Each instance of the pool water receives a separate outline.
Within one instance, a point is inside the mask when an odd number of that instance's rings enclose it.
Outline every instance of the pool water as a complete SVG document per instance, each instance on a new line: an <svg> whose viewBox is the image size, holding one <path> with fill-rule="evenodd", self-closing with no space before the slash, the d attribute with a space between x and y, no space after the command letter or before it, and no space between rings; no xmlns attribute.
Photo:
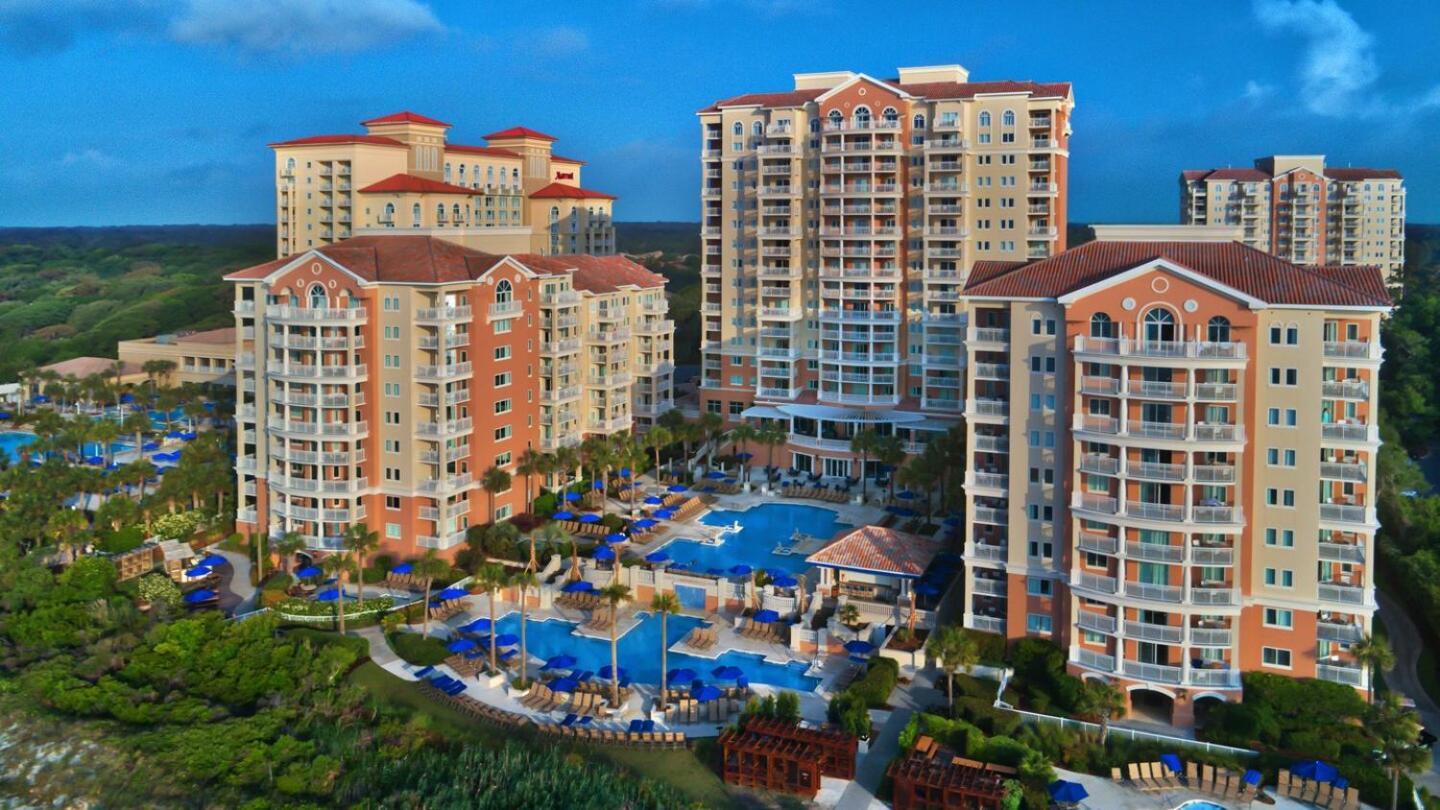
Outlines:
<svg viewBox="0 0 1440 810"><path fill-rule="evenodd" d="M731 650L713 660L670 651L666 662L671 669L686 667L694 669L707 683L712 670L720 666L735 666L745 673L749 681L797 691L814 691L820 680L805 675L806 665L801 662L782 664L767 662L760 656ZM529 618L526 623L528 652L533 658L546 659L563 653L577 658L576 672L598 671L610 663L610 639L576 635L574 623L556 619L540 620ZM618 660L633 682L654 685L660 683L660 616L643 612L639 623L618 639ZM672 614L666 621L666 642L668 647L681 640L703 622L698 618ZM499 632L519 634L519 613L514 611L498 619Z"/></svg>
<svg viewBox="0 0 1440 810"><path fill-rule="evenodd" d="M1229 810L1225 806L1204 800L1190 800L1176 808L1176 810Z"/></svg>
<svg viewBox="0 0 1440 810"><path fill-rule="evenodd" d="M12 463L18 462L20 458L20 450L34 442L37 438L34 434L23 432L6 432L0 434L0 452Z"/></svg>
<svg viewBox="0 0 1440 810"><path fill-rule="evenodd" d="M834 511L816 506L778 503L766 503L744 511L728 510L712 510L701 519L702 523L712 526L729 526L738 522L744 528L725 535L723 545L711 546L693 540L677 539L663 546L675 562L689 563L691 571L704 572L713 568L727 570L737 564L744 563L756 568L775 568L794 574L802 573L809 567L803 555L777 555L771 552L777 544L787 544L795 531L827 540L850 525L839 521Z"/></svg>

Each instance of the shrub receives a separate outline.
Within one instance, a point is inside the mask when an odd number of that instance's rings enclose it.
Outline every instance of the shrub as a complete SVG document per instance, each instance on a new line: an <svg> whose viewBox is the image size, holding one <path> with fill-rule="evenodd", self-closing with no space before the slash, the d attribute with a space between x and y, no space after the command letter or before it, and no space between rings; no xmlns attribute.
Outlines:
<svg viewBox="0 0 1440 810"><path fill-rule="evenodd" d="M968 641L978 649L980 662L991 664L1003 663L1006 659L1007 641L1003 635L971 629L962 630Z"/></svg>
<svg viewBox="0 0 1440 810"><path fill-rule="evenodd" d="M99 550L114 554L120 554L133 550L143 544L145 539L143 527L137 526L131 526L104 535L99 544Z"/></svg>
<svg viewBox="0 0 1440 810"><path fill-rule="evenodd" d="M203 525L203 517L199 512L188 511L182 512L162 514L153 520L153 528L157 535L163 538L173 540L183 540L194 534Z"/></svg>
<svg viewBox="0 0 1440 810"><path fill-rule="evenodd" d="M1017 732L1022 723L1020 716L1015 713L995 708L989 699L967 697L956 700L956 715L974 724L988 735L1011 736Z"/></svg>
<svg viewBox="0 0 1440 810"><path fill-rule="evenodd" d="M557 510L557 497L555 493L551 492L543 492L534 501L532 505L532 511L536 516L543 517L548 517Z"/></svg>
<svg viewBox="0 0 1440 810"><path fill-rule="evenodd" d="M828 719L843 730L860 738L869 738L871 724L865 700L848 690L838 694L831 700L827 712Z"/></svg>
<svg viewBox="0 0 1440 810"><path fill-rule="evenodd" d="M448 650L444 642L438 639L407 632L396 632L389 636L390 643L397 655L413 665L426 666L440 664L448 655Z"/></svg>
<svg viewBox="0 0 1440 810"><path fill-rule="evenodd" d="M182 595L179 587L167 576L157 573L151 573L143 576L137 581L137 594L143 599L153 604L166 606L172 608L177 608L181 605Z"/></svg>
<svg viewBox="0 0 1440 810"><path fill-rule="evenodd" d="M898 681L898 663L889 658L872 658L865 675L850 685L846 690L861 699L871 708L883 708L887 705L889 696Z"/></svg>

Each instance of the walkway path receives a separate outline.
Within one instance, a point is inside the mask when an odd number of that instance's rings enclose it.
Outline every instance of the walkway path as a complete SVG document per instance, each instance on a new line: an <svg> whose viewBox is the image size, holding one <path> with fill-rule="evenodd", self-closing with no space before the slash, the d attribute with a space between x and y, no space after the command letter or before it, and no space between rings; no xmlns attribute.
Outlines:
<svg viewBox="0 0 1440 810"><path fill-rule="evenodd" d="M885 806L876 797L888 765L900 752L898 737L914 713L944 700L943 694L935 689L931 676L925 673L917 673L910 685L895 689L891 697L892 710L879 726L857 768L856 779L847 786L836 805L837 810L861 810L865 808Z"/></svg>
<svg viewBox="0 0 1440 810"><path fill-rule="evenodd" d="M372 661L382 667L388 667L392 664L400 661L399 657L394 651L380 627L374 625L349 632L347 634L365 639L369 644L369 655Z"/></svg>
<svg viewBox="0 0 1440 810"><path fill-rule="evenodd" d="M231 573L229 579L222 587L223 594L221 607L230 615L247 612L255 608L257 589L251 582L251 561L247 554L226 550L217 545L208 550L218 554L228 560Z"/></svg>
<svg viewBox="0 0 1440 810"><path fill-rule="evenodd" d="M1425 691L1418 676L1418 665L1423 642L1416 625L1393 597L1377 588L1375 592L1390 643L1395 654L1396 666L1384 674L1388 686L1413 700L1425 727L1434 733L1440 730L1440 707ZM1418 781L1433 793L1440 792L1440 745L1432 749L1432 768L1419 776Z"/></svg>

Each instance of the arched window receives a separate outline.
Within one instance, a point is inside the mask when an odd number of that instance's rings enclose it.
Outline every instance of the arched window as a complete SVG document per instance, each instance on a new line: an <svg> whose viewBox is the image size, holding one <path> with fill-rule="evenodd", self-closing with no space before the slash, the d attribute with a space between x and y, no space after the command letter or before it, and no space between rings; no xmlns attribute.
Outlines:
<svg viewBox="0 0 1440 810"><path fill-rule="evenodd" d="M886 122L893 123L898 121L898 111L893 107L886 107L882 113L882 117Z"/></svg>
<svg viewBox="0 0 1440 810"><path fill-rule="evenodd" d="M460 204L454 204L452 207L452 219L454 223L458 225L463 223L462 211Z"/></svg>
<svg viewBox="0 0 1440 810"><path fill-rule="evenodd" d="M328 300L327 294L323 285L319 284L314 284L309 291L309 307L316 309L322 309L327 308Z"/></svg>
<svg viewBox="0 0 1440 810"><path fill-rule="evenodd" d="M992 120L990 113L987 111L983 111L979 114L978 123L980 127L990 127Z"/></svg>
<svg viewBox="0 0 1440 810"><path fill-rule="evenodd" d="M1230 331L1231 325L1227 318L1220 316L1214 316L1207 322L1207 341L1214 343L1226 343L1230 342Z"/></svg>
<svg viewBox="0 0 1440 810"><path fill-rule="evenodd" d="M867 106L861 105L854 110L853 118L858 128L865 128L869 126L871 119L871 112Z"/></svg>
<svg viewBox="0 0 1440 810"><path fill-rule="evenodd" d="M513 299L513 289L511 283L507 280L500 280L496 286L495 301L498 304L510 303Z"/></svg>
<svg viewBox="0 0 1440 810"><path fill-rule="evenodd" d="M735 136L743 136L744 132L743 124L737 121L733 124L732 131Z"/></svg>
<svg viewBox="0 0 1440 810"><path fill-rule="evenodd" d="M420 203L414 203L412 207L412 226L416 228L421 227L422 213L422 208Z"/></svg>
<svg viewBox="0 0 1440 810"><path fill-rule="evenodd" d="M466 168L464 164L461 164L458 169L458 184L462 186L466 185Z"/></svg>
<svg viewBox="0 0 1440 810"><path fill-rule="evenodd" d="M443 173L444 181L448 183L452 181L452 166L449 162L444 165Z"/></svg>
<svg viewBox="0 0 1440 810"><path fill-rule="evenodd" d="M396 210L394 203L386 203L384 210L384 215L383 222L388 226L393 226Z"/></svg>
<svg viewBox="0 0 1440 810"><path fill-rule="evenodd" d="M519 171L518 167L512 169L512 185L518 189L520 185L519 180Z"/></svg>
<svg viewBox="0 0 1440 810"><path fill-rule="evenodd" d="M832 129L838 129L841 124L843 116L839 110L831 110L828 115L828 119Z"/></svg>
<svg viewBox="0 0 1440 810"><path fill-rule="evenodd" d="M286 174L293 174L295 168L296 162L294 158L288 158L286 164Z"/></svg>
<svg viewBox="0 0 1440 810"><path fill-rule="evenodd" d="M1014 127L1016 123L1016 118L1015 113L1011 110L1005 110L1002 115L1002 126L1007 127Z"/></svg>
<svg viewBox="0 0 1440 810"><path fill-rule="evenodd" d="M442 202L436 205L436 220L437 224L445 222L445 210Z"/></svg>
<svg viewBox="0 0 1440 810"><path fill-rule="evenodd" d="M559 210L557 206L552 206L550 213L550 222L553 223L558 222L559 218Z"/></svg>
<svg viewBox="0 0 1440 810"><path fill-rule="evenodd" d="M1091 317L1090 328L1090 333L1091 337L1108 339L1116 337L1115 330L1115 325L1111 318L1105 313L1096 313Z"/></svg>
<svg viewBox="0 0 1440 810"><path fill-rule="evenodd" d="M809 124L809 129L812 134L818 133L821 127L820 120L816 118L811 118Z"/></svg>
<svg viewBox="0 0 1440 810"><path fill-rule="evenodd" d="M1172 342L1176 340L1177 329L1174 315L1167 309L1157 307L1147 311L1143 319L1144 337L1145 342Z"/></svg>
<svg viewBox="0 0 1440 810"><path fill-rule="evenodd" d="M753 136L761 136L763 133L763 126L760 121L752 122L751 132Z"/></svg>
<svg viewBox="0 0 1440 810"><path fill-rule="evenodd" d="M923 130L926 125L926 120L925 115L917 114L913 116L912 127L916 130Z"/></svg>

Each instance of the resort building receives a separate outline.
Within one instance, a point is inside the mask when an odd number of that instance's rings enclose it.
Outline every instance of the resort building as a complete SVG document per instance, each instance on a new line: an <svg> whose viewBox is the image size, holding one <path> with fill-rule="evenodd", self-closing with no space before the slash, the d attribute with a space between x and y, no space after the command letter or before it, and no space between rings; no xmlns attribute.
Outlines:
<svg viewBox="0 0 1440 810"><path fill-rule="evenodd" d="M276 160L276 256L284 257L356 236L402 232L412 235L436 236L489 253L577 254L614 254L613 196L581 187L582 161L553 154L554 137L525 127L512 127L485 136L485 146L449 142L449 124L408 111L363 121L365 133L314 135L271 144Z"/></svg>
<svg viewBox="0 0 1440 810"><path fill-rule="evenodd" d="M480 479L491 467L511 471L525 449L545 450L580 442L585 435L638 428L671 406L673 323L666 318L665 279L622 257L493 255L430 236L398 234L354 238L227 275L235 285L239 503L238 531L299 532L312 548L335 549L345 528L362 521L381 533L387 552L409 556L429 547L449 552L463 542L466 528L524 510L521 482L505 492L483 492Z"/></svg>
<svg viewBox="0 0 1440 810"><path fill-rule="evenodd" d="M142 367L146 362L159 360L174 363L174 371L169 374L168 384L188 383L233 385L236 350L236 330L232 327L195 332L170 334L117 342L118 358L129 366Z"/></svg>
<svg viewBox="0 0 1440 810"><path fill-rule="evenodd" d="M1180 210L1182 223L1241 226L1243 243L1300 265L1379 266L1392 284L1404 267L1406 187L1398 170L1328 166L1322 155L1276 155L1255 159L1253 168L1228 168L1185 170L1180 174Z"/></svg>
<svg viewBox="0 0 1440 810"><path fill-rule="evenodd" d="M973 323L968 344L965 626L1015 637L1040 636L1066 647L1075 674L1116 681L1128 692L1134 709L1185 725L1204 699L1238 700L1242 670L1324 679L1368 689L1366 676L1349 651L1370 629L1374 601L1375 468L1378 446L1379 326L1391 303L1378 267L1303 267L1236 242L1098 241L1029 263L981 261L972 270L963 295Z"/></svg>
<svg viewBox="0 0 1440 810"><path fill-rule="evenodd" d="M702 174L702 376L699 407L733 422L743 418L780 420L791 432L784 463L830 477L861 475L847 439L863 426L908 439L912 450L957 422L963 410L963 339L967 323L959 292L975 260L1019 260L1051 256L1065 247L1068 146L1073 98L1069 84L1020 81L972 82L961 66L901 68L897 77L882 80L851 72L796 74L792 91L740 94L699 110Z"/></svg>

